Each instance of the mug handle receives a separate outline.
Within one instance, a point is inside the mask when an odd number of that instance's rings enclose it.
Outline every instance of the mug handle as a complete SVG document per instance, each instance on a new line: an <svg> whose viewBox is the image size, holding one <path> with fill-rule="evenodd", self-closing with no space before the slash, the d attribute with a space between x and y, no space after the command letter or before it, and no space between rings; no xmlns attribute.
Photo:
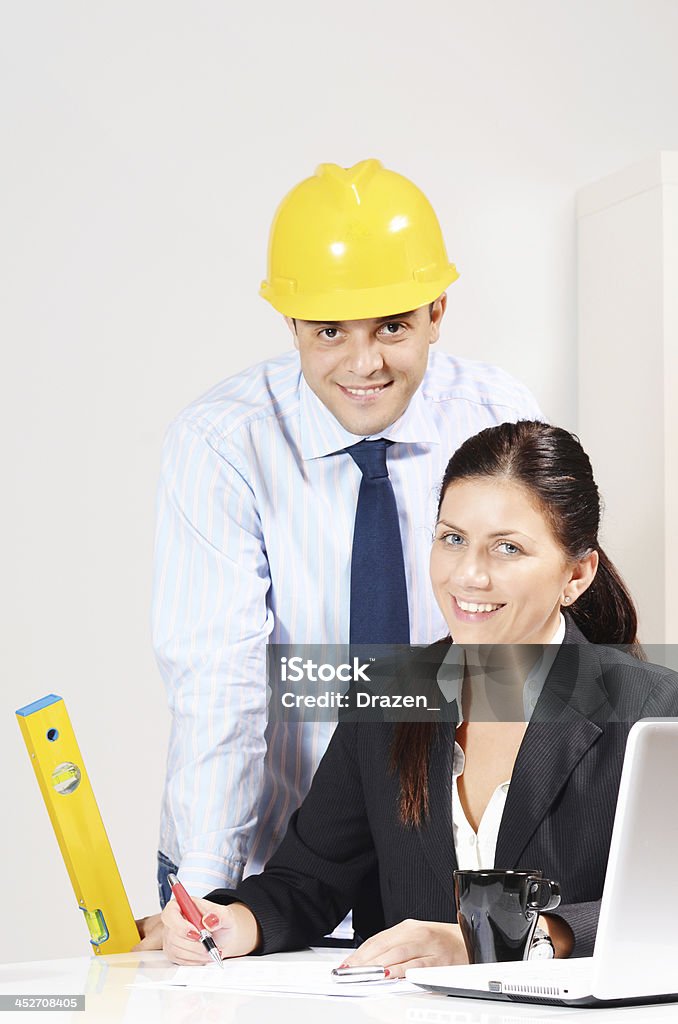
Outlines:
<svg viewBox="0 0 678 1024"><path fill-rule="evenodd" d="M561 901L560 889L558 883L543 878L533 877L528 880L528 891L526 905L526 910L531 910L543 913L557 908Z"/></svg>

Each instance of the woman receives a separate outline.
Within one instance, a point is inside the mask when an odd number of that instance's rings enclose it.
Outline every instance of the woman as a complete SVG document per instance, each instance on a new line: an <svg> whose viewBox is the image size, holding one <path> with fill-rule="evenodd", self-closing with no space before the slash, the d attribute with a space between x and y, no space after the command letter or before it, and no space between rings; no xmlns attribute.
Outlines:
<svg viewBox="0 0 678 1024"><path fill-rule="evenodd" d="M489 428L465 442L450 460L443 480L430 567L433 589L455 644L465 644L466 658L447 640L416 654L399 669L402 678L414 673L436 683L455 712L447 722L340 723L303 804L291 820L285 839L261 875L248 878L234 891L217 890L199 904L225 957L305 946L331 931L348 911L366 873L378 865L380 893L375 895L373 935L346 959L352 965L383 964L395 978L408 968L467 960L453 905L454 867L536 867L560 883L563 899L557 911L539 919L560 957L592 953L626 737L632 723L640 717L678 715L678 677L669 670L644 663L636 639L636 613L625 586L597 542L601 505L588 458L574 435L542 423L526 421ZM205 951L173 901L163 910L164 949L178 963L205 963ZM627 645L629 653L595 645L602 643ZM505 714L517 704L525 713Z"/></svg>

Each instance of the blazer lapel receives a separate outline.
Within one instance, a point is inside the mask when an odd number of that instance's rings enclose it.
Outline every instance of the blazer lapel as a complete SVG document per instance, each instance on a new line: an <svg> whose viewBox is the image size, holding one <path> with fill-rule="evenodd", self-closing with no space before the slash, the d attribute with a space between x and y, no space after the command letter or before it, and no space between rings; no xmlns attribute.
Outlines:
<svg viewBox="0 0 678 1024"><path fill-rule="evenodd" d="M524 849L563 788L576 765L601 734L601 728L568 706L564 706L560 719L556 722L536 722L529 725L516 760L498 836L495 859L496 867L518 867Z"/></svg>
<svg viewBox="0 0 678 1024"><path fill-rule="evenodd" d="M515 867L519 865L523 851L581 759L602 733L602 729L591 717L605 701L602 691L586 683L595 679L598 662L594 647L581 637L581 646L573 637L572 631L568 629L569 634L555 661L527 729L516 759L497 841L495 864L499 867Z"/></svg>

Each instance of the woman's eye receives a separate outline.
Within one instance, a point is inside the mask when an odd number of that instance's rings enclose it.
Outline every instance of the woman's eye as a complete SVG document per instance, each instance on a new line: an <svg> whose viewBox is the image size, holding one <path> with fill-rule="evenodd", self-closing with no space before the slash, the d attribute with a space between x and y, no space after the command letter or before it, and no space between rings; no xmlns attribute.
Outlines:
<svg viewBox="0 0 678 1024"><path fill-rule="evenodd" d="M520 554L521 550L515 545L509 542L505 541L498 544L498 549L503 551L504 554L511 555Z"/></svg>
<svg viewBox="0 0 678 1024"><path fill-rule="evenodd" d="M464 543L464 539L461 535L454 533L446 533L441 538L444 543L450 546L458 546Z"/></svg>

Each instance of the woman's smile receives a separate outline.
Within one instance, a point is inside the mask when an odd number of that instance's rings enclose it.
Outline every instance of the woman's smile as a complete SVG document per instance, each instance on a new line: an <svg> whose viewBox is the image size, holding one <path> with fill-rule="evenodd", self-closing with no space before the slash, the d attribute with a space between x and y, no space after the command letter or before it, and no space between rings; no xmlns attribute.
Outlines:
<svg viewBox="0 0 678 1024"><path fill-rule="evenodd" d="M453 613L460 621L468 623L480 623L485 622L493 618L506 605L499 603L495 603L475 601L464 599L455 595L451 595L451 601Z"/></svg>

